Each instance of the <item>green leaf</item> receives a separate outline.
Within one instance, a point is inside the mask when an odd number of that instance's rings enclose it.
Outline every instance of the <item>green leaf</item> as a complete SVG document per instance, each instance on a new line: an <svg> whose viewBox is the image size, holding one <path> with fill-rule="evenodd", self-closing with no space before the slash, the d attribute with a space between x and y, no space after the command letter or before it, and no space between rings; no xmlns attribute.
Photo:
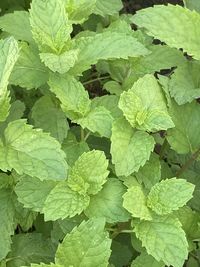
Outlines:
<svg viewBox="0 0 200 267"><path fill-rule="evenodd" d="M11 190L7 189L1 189L0 192L0 261L4 258L5 258L7 254L10 250L11 240L11 235L14 234L14 201L17 200L13 198L13 194Z"/></svg>
<svg viewBox="0 0 200 267"><path fill-rule="evenodd" d="M126 120L122 118L117 120L113 123L111 141L111 149L112 161L115 166L115 171L118 176L128 176L134 172L138 171L140 167L142 167L149 158L151 153L154 148L154 139L146 133L141 131L134 130Z"/></svg>
<svg viewBox="0 0 200 267"><path fill-rule="evenodd" d="M199 1L195 0L184 0L184 2L183 0L184 4L188 9L193 10L194 10L200 13L200 5Z"/></svg>
<svg viewBox="0 0 200 267"><path fill-rule="evenodd" d="M109 173L108 169L107 171L108 165L108 161L105 156L104 152L96 150L91 150L93 151L86 152L81 155L75 163L70 172L68 180L68 184L71 189L82 194L88 193L93 195L98 193L102 188L102 186L106 181L106 179Z"/></svg>
<svg viewBox="0 0 200 267"><path fill-rule="evenodd" d="M103 0L99 0L97 1L96 2L96 6L94 12L95 14L100 15L104 17L108 15L113 15L118 14L118 13L123 7L122 1L120 0L108 0L110 1Z"/></svg>
<svg viewBox="0 0 200 267"><path fill-rule="evenodd" d="M30 21L32 29L32 33L35 40L39 47L42 52L48 52L50 47L50 49L58 54L62 50L65 45L67 40L70 38L70 34L72 30L71 24L69 24L67 16L65 9L64 1L60 0L44 0L42 1L38 0L34 0L31 5L30 14Z"/></svg>
<svg viewBox="0 0 200 267"><path fill-rule="evenodd" d="M58 72L62 74L66 73L70 68L72 68L77 60L79 51L80 50L76 49L72 50L66 51L61 54L57 55L53 53L40 53L40 57L42 61L48 68L54 72Z"/></svg>
<svg viewBox="0 0 200 267"><path fill-rule="evenodd" d="M142 221L136 224L134 230L138 239L142 241L142 245L146 248L148 254L152 255L157 261L163 261L167 265L171 265L175 267L183 267L184 262L187 258L188 252L188 245L184 231L182 230L180 222L175 218L171 215L165 216L157 216L155 215L152 221Z"/></svg>
<svg viewBox="0 0 200 267"><path fill-rule="evenodd" d="M70 0L65 0L66 2L66 7L67 13L69 17L70 22L71 22L74 24L81 24L86 20L87 20L90 14L93 13L94 8L97 1L95 0L80 0L76 1Z"/></svg>
<svg viewBox="0 0 200 267"><path fill-rule="evenodd" d="M34 211L38 212L42 212L44 205L45 202L47 197L51 191L56 185L57 184L53 181L42 181L37 178L30 177L25 175L20 180L17 184L15 188L15 192L17 195L19 201L23 204L25 208L29 208Z"/></svg>
<svg viewBox="0 0 200 267"><path fill-rule="evenodd" d="M20 55L16 63L10 78L10 83L14 85L18 85L27 89L37 88L46 83L48 79L48 70L41 61L39 57L37 48L34 46L23 43L20 50Z"/></svg>
<svg viewBox="0 0 200 267"><path fill-rule="evenodd" d="M73 120L75 119L83 116L89 111L91 102L89 98L88 92L85 90L81 82L80 82L70 75L65 75L65 78L61 76L57 75L51 75L48 83L52 92L55 93L56 97L61 101L61 107L68 117Z"/></svg>
<svg viewBox="0 0 200 267"><path fill-rule="evenodd" d="M173 150L180 154L186 154L190 152L193 153L200 148L200 128L198 122L200 115L200 107L198 103L193 102L193 103L182 105L180 106L175 103L172 104L170 108L170 113L172 117L173 121L175 125L175 128L167 130L167 139L169 143Z"/></svg>
<svg viewBox="0 0 200 267"><path fill-rule="evenodd" d="M200 65L196 62L187 62L187 64L182 65L177 68L174 72L174 73L171 77L169 84L169 88L170 94L176 101L179 105L186 104L184 103L190 102L196 98L200 97L200 78L199 80Z"/></svg>
<svg viewBox="0 0 200 267"><path fill-rule="evenodd" d="M54 187L47 197L44 204L43 212L45 217L45 221L51 220L54 221L58 219L64 219L68 217L72 217L76 215L81 213L89 204L90 199L88 195L82 195L73 190L69 188L67 183L65 182L60 182Z"/></svg>
<svg viewBox="0 0 200 267"><path fill-rule="evenodd" d="M16 101L12 103L10 108L9 113L6 120L5 121L0 123L0 134L2 135L9 122L11 122L15 120L20 119L23 115L25 110L25 106L24 103L19 100L16 100Z"/></svg>
<svg viewBox="0 0 200 267"><path fill-rule="evenodd" d="M147 204L152 210L158 214L163 215L170 213L174 210L178 210L178 209L186 204L192 197L194 189L194 185L190 183L189 183L184 179L171 178L171 179L162 180L161 182L156 184L152 187L147 200Z"/></svg>
<svg viewBox="0 0 200 267"><path fill-rule="evenodd" d="M119 108L123 111L124 115L129 122L132 126L142 130L153 131L166 130L166 129L174 127L173 120L172 122L171 118L168 113L166 103L163 94L159 85L157 81L153 75L148 74L136 81L132 88L126 92L122 93L120 99L119 104Z"/></svg>
<svg viewBox="0 0 200 267"><path fill-rule="evenodd" d="M136 186L138 185L128 188L127 192L123 195L123 200L124 198L123 204L124 208L130 212L133 217L139 218L142 220L152 220L151 212L147 206L147 198L141 186L140 185Z"/></svg>
<svg viewBox="0 0 200 267"><path fill-rule="evenodd" d="M91 219L86 222L84 221L77 227L75 227L69 235L68 233L61 244L60 244L56 253L56 264L61 264L65 266L84 267L84 266L91 267L107 267L111 251L110 249L111 241L108 236L104 229L105 221L100 218L98 219Z"/></svg>
<svg viewBox="0 0 200 267"><path fill-rule="evenodd" d="M108 59L121 58L127 59L129 57L136 57L148 54L149 52L141 43L137 41L137 39L128 34L107 31L97 34L93 36L87 37L81 37L74 40L72 48L80 50L77 61L74 66L70 71L71 74L80 74L86 70L90 68L91 65L96 64L100 60Z"/></svg>
<svg viewBox="0 0 200 267"><path fill-rule="evenodd" d="M38 266L45 267L65 267L63 265L50 263L51 264L46 264L42 263L40 264L31 264L31 267L40 267Z"/></svg>
<svg viewBox="0 0 200 267"><path fill-rule="evenodd" d="M42 180L48 179L53 180L62 180L66 179L67 175L67 164L65 160L65 156L58 141L51 137L47 133L43 133L41 129L33 129L31 125L26 124L26 120L17 120L9 124L4 133L5 143L2 147L0 144L0 154L4 153L2 161L0 164L1 169L5 171L9 170L14 169L20 174L26 174L31 176L36 177Z"/></svg>
<svg viewBox="0 0 200 267"><path fill-rule="evenodd" d="M0 28L4 31L15 37L17 40L24 41L31 43L33 42L31 31L30 23L29 19L29 13L26 11L15 11L12 13L5 14L5 15L0 17Z"/></svg>
<svg viewBox="0 0 200 267"><path fill-rule="evenodd" d="M105 137L110 138L111 134L112 123L114 119L113 118L110 111L105 108L106 107L100 106L99 107L91 108L90 112L85 115L86 116L75 120L74 121L75 123L80 124L80 125L83 129L87 128L89 130L94 133L98 133L101 137Z"/></svg>
<svg viewBox="0 0 200 267"><path fill-rule="evenodd" d="M198 34L200 27L200 14L193 12L186 8L184 8L179 5L169 5L168 6L160 5L156 5L152 8L147 8L140 11L133 17L133 22L137 25L146 29L147 29L147 33L155 38L165 42L169 46L177 48L181 48L190 55L196 59L200 59L200 53L199 49L200 35Z"/></svg>
<svg viewBox="0 0 200 267"><path fill-rule="evenodd" d="M144 184L145 188L149 189L158 182L161 178L161 166L159 158L155 153L152 153L150 158L149 161L147 161L143 167L141 167L137 173L134 173L134 176L136 176L139 182Z"/></svg>
<svg viewBox="0 0 200 267"><path fill-rule="evenodd" d="M132 59L131 61L133 65L134 71L137 75L153 74L154 73L164 69L170 69L174 67L180 66L186 62L186 58L184 56L182 52L174 48L169 47L166 45L151 45L151 46L147 48L151 51L151 53L143 57Z"/></svg>
<svg viewBox="0 0 200 267"><path fill-rule="evenodd" d="M145 252L144 252L140 254L132 263L131 267L151 267L149 266L154 267L165 267L165 264L161 262L156 261L151 255L149 255Z"/></svg>
<svg viewBox="0 0 200 267"><path fill-rule="evenodd" d="M54 260L54 256L55 250L52 244L49 239L45 239L40 233L30 233L26 234L22 234L14 235L12 239L12 249L10 253L8 255L9 260L7 263L7 267L20 267L32 263L38 263L42 262L47 263Z"/></svg>
<svg viewBox="0 0 200 267"><path fill-rule="evenodd" d="M13 37L11 37L4 40L0 40L0 122L5 121L9 113L10 105L10 99L9 92L7 89L8 84L10 75L17 60L19 53L18 45L16 41Z"/></svg>
<svg viewBox="0 0 200 267"><path fill-rule="evenodd" d="M123 207L122 203L123 201L122 196L126 191L124 186L120 180L112 178L109 178L105 185L104 185L102 190L97 194L93 196L91 196L90 203L86 210L85 211L86 216L90 218L95 217L104 217L108 223L124 222L128 220L130 217L128 213Z"/></svg>
<svg viewBox="0 0 200 267"><path fill-rule="evenodd" d="M50 133L52 137L56 138L61 144L63 141L67 136L68 131L69 127L65 114L62 111L58 106L58 105L51 97L47 96L43 96L36 102L32 109L32 113L31 116L34 121L34 125L39 128L42 128L45 132L49 132Z"/></svg>
<svg viewBox="0 0 200 267"><path fill-rule="evenodd" d="M88 152L89 150L88 144L84 141L78 142L75 137L70 131L67 137L63 142L62 144L62 148L66 155L66 159L67 163L71 166L73 166L75 162L84 152Z"/></svg>

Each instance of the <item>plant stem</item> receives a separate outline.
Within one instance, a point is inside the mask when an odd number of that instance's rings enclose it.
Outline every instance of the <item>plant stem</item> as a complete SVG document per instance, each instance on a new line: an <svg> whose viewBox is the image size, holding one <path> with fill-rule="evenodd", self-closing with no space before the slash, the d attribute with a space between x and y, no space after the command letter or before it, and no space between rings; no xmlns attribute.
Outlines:
<svg viewBox="0 0 200 267"><path fill-rule="evenodd" d="M108 75L107 76L95 78L96 79L92 79L88 81L83 83L83 85L85 85L98 81L107 79L111 76Z"/></svg>
<svg viewBox="0 0 200 267"><path fill-rule="evenodd" d="M85 141L86 141L88 137L89 137L91 132L90 131L85 135L84 140Z"/></svg>
<svg viewBox="0 0 200 267"><path fill-rule="evenodd" d="M195 160L196 160L200 153L200 147L191 157L190 159L186 161L186 162L180 169L177 173L176 176L177 177L181 176L182 174L183 173L188 169L193 162Z"/></svg>

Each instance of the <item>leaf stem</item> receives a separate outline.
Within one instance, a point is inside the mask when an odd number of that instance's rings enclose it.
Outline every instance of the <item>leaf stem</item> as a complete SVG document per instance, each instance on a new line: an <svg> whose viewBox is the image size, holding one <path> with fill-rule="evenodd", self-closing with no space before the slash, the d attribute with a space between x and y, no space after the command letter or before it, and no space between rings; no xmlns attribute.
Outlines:
<svg viewBox="0 0 200 267"><path fill-rule="evenodd" d="M83 83L83 85L87 85L94 82L104 80L109 78L110 77L108 74L107 76L95 78L96 79L92 79Z"/></svg>
<svg viewBox="0 0 200 267"><path fill-rule="evenodd" d="M178 172L177 171L176 177L180 177L190 166L193 162L195 160L196 160L200 153L200 147L194 154L192 154L191 158L189 160L188 159L184 165L182 165L182 166Z"/></svg>
<svg viewBox="0 0 200 267"><path fill-rule="evenodd" d="M84 137L85 139L84 134L84 130L85 129L81 128L81 133L80 131L81 137L81 141L84 141Z"/></svg>

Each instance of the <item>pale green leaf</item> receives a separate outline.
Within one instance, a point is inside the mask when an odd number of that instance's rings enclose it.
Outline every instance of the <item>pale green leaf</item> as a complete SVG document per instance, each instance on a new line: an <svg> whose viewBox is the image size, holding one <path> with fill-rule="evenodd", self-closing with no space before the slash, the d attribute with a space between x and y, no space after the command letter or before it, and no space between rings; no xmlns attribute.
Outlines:
<svg viewBox="0 0 200 267"><path fill-rule="evenodd" d="M174 127L173 120L172 122L171 118L168 113L165 99L161 89L157 81L153 75L148 74L136 81L133 86L130 90L126 91L121 95L119 103L119 108L123 111L124 115L129 122L132 126L142 130L153 131L166 130L166 129Z"/></svg>
<svg viewBox="0 0 200 267"><path fill-rule="evenodd" d="M74 24L81 24L86 20L87 20L90 14L94 12L93 11L95 7L96 2L99 2L96 0L65 0L67 13L69 17L70 22L71 22Z"/></svg>
<svg viewBox="0 0 200 267"><path fill-rule="evenodd" d="M63 265L50 263L51 264L46 264L43 263L39 264L31 264L31 267L65 267ZM25 267L27 266L22 266Z"/></svg>
<svg viewBox="0 0 200 267"><path fill-rule="evenodd" d="M118 14L118 13L123 7L122 1L120 0L108 0L110 1L102 0L97 0L96 2L96 6L94 12L96 14L100 15L104 17L108 15L113 15Z"/></svg>
<svg viewBox="0 0 200 267"><path fill-rule="evenodd" d="M12 37L11 37L4 40L0 40L0 122L5 121L9 113L10 105L10 99L9 92L7 89L8 84L10 75L17 60L19 53L18 45L16 40Z"/></svg>
<svg viewBox="0 0 200 267"><path fill-rule="evenodd" d="M200 65L196 62L187 62L187 64L184 64L180 66L175 70L173 75L171 77L169 84L169 88L170 94L176 101L179 105L186 104L184 103L190 102L196 98L200 97L200 78L199 80Z"/></svg>
<svg viewBox="0 0 200 267"><path fill-rule="evenodd" d="M56 254L56 264L61 264L65 266L82 267L107 267L111 251L110 249L111 241L108 237L108 233L106 233L104 229L105 223L103 219L99 218L97 219L91 219L87 221L83 221L79 226L74 228L70 234L67 234L62 243L58 247Z"/></svg>
<svg viewBox="0 0 200 267"><path fill-rule="evenodd" d="M151 212L147 206L147 198L141 186L137 185L139 186L133 186L129 188L128 188L127 192L123 195L123 204L124 208L130 212L133 217L139 218L142 220L152 220Z"/></svg>
<svg viewBox="0 0 200 267"><path fill-rule="evenodd" d="M115 166L115 171L118 176L128 176L132 173L138 171L140 167L142 167L149 158L151 153L154 148L154 139L146 133L141 131L134 130L126 120L122 118L123 119L119 119L113 123L111 141L111 149L112 161Z"/></svg>
<svg viewBox="0 0 200 267"><path fill-rule="evenodd" d="M60 0L34 0L31 5L30 14L30 21L32 29L32 33L35 40L39 47L42 52L48 52L49 48L53 50L54 52L59 53L65 45L67 40L70 38L70 34L72 30L72 27L69 23L65 9L64 1Z"/></svg>
<svg viewBox="0 0 200 267"><path fill-rule="evenodd" d="M139 182L144 184L145 188L149 189L160 180L161 176L161 166L159 158L156 153L152 153L150 158L149 161L146 162L144 166L140 168L138 172L134 174Z"/></svg>
<svg viewBox="0 0 200 267"><path fill-rule="evenodd" d="M149 255L145 252L144 252L140 254L132 263L131 267L151 267L149 266L154 267L165 267L165 264L161 262L156 261L151 255Z"/></svg>
<svg viewBox="0 0 200 267"><path fill-rule="evenodd" d="M65 75L65 78L61 76L55 74L50 76L50 79L48 83L50 87L50 89L56 96L61 102L61 107L68 117L73 120L75 119L83 116L89 111L90 107L90 101L88 93L84 88L81 82L80 82L70 75Z"/></svg>
<svg viewBox="0 0 200 267"><path fill-rule="evenodd" d="M12 241L12 249L10 253L8 255L9 260L7 263L7 267L20 267L28 264L30 267L30 263L37 263L44 262L49 263L50 261L54 262L54 257L55 249L53 245L50 240L51 239L46 239L39 233L30 233L26 234L18 234L13 236Z"/></svg>
<svg viewBox="0 0 200 267"><path fill-rule="evenodd" d="M194 185L188 182L184 179L171 178L171 179L162 180L161 182L156 184L152 187L147 199L147 204L152 210L158 214L163 215L170 213L175 210L177 210L181 207L185 205L192 197L194 189Z"/></svg>
<svg viewBox="0 0 200 267"><path fill-rule="evenodd" d="M86 215L90 218L95 217L104 217L108 223L124 222L128 220L130 216L123 207L122 202L123 202L122 195L126 192L125 187L122 183L122 182L117 179L111 178L109 178L105 185L104 185L102 190L97 194L93 196L91 196L90 203L86 210L84 211Z"/></svg>
<svg viewBox="0 0 200 267"><path fill-rule="evenodd" d="M86 152L81 155L75 163L70 172L68 180L68 184L71 189L77 192L85 194L86 192L93 195L98 193L102 188L102 186L106 181L106 179L109 173L108 169L107 171L108 165L108 161L105 156L104 152L97 150L91 150L93 151Z"/></svg>
<svg viewBox="0 0 200 267"><path fill-rule="evenodd" d="M179 5L169 5L168 6L162 5L156 5L152 8L147 8L140 11L133 17L133 22L137 25L146 29L147 29L147 33L155 38L165 42L169 46L177 48L181 48L190 55L196 59L200 59L200 52L199 48L200 38L199 32L200 26L200 15L194 11L193 12L186 8L184 8Z"/></svg>
<svg viewBox="0 0 200 267"><path fill-rule="evenodd" d="M70 68L72 68L77 60L79 51L77 48L76 50L72 50L66 51L61 54L57 55L53 53L40 53L40 57L42 61L48 68L54 72L58 72L62 74L66 73Z"/></svg>
<svg viewBox="0 0 200 267"><path fill-rule="evenodd" d="M111 134L111 130L113 121L114 120L111 114L111 112L104 107L102 106L97 107L91 108L90 112L87 114L82 118L81 118L74 120L75 123L80 124L83 129L87 128L89 130L94 133L98 133L101 137L105 137L110 138Z"/></svg>
<svg viewBox="0 0 200 267"><path fill-rule="evenodd" d="M20 51L20 55L16 63L10 78L10 83L16 85L18 85L27 89L37 88L46 83L48 79L48 70L41 61L39 57L38 51L36 47L31 45L27 45L26 43L22 43Z"/></svg>
<svg viewBox="0 0 200 267"><path fill-rule="evenodd" d="M0 17L0 28L4 31L10 34L16 38L17 40L24 41L31 43L33 42L31 31L30 23L29 18L29 13L26 11L15 11L12 13L5 14L5 15Z"/></svg>
<svg viewBox="0 0 200 267"><path fill-rule="evenodd" d="M131 60L132 66L133 64L134 71L137 75L152 74L157 71L157 72L164 69L171 69L172 67L176 67L181 65L185 63L186 62L186 58L184 56L182 52L174 48L169 47L166 45L152 45L148 48L151 52L150 54L143 57L137 58Z"/></svg>
<svg viewBox="0 0 200 267"><path fill-rule="evenodd" d="M118 108L119 97L118 97L114 95L106 95L99 97L95 97L92 101L91 106L92 108L97 107L103 106L104 107L111 113L112 117L116 119L122 116L122 111Z"/></svg>
<svg viewBox="0 0 200 267"><path fill-rule="evenodd" d="M56 138L61 144L67 135L69 127L66 116L58 106L58 105L55 100L54 100L48 96L43 96L36 102L32 109L32 113L31 116L34 121L34 125L39 128L43 129L45 132L49 132L53 138Z"/></svg>
<svg viewBox="0 0 200 267"><path fill-rule="evenodd" d="M167 139L169 143L173 150L180 154L186 154L190 152L194 153L195 151L199 149L200 145L200 129L199 125L200 111L200 105L197 103L193 102L193 103L182 105L180 106L175 103L174 102L171 106L170 111L173 121L175 125L175 128L167 130Z"/></svg>
<svg viewBox="0 0 200 267"><path fill-rule="evenodd" d="M7 254L10 251L11 239L10 235L14 234L14 201L16 201L17 200L13 198L13 193L11 190L7 189L1 189L0 192L0 261L4 258L5 258Z"/></svg>
<svg viewBox="0 0 200 267"><path fill-rule="evenodd" d="M53 181L42 181L36 178L31 177L27 176L23 176L17 184L15 188L15 192L17 195L19 201L23 204L25 208L29 208L34 211L38 212L42 212L43 207L47 197L51 191L56 185L57 184Z"/></svg>
<svg viewBox="0 0 200 267"><path fill-rule="evenodd" d="M188 245L186 237L184 232L181 227L181 223L175 218L171 215L165 216L157 216L155 215L152 221L142 221L136 224L134 231L138 239L142 241L142 245L146 248L148 254L152 255L157 261L163 261L167 265L171 265L175 267L182 267L188 255Z"/></svg>
<svg viewBox="0 0 200 267"><path fill-rule="evenodd" d="M131 36L124 33L120 33L107 31L107 32L100 33L90 37L81 37L76 39L73 44L72 48L80 50L77 61L74 66L70 71L70 73L75 74L80 74L86 70L90 68L91 65L96 64L99 60L119 58L123 58L126 59L130 57L136 57L148 54L149 52L137 39Z"/></svg>
<svg viewBox="0 0 200 267"><path fill-rule="evenodd" d="M68 217L72 217L76 215L81 213L89 204L90 199L88 195L82 195L73 190L69 188L67 183L65 182L60 182L54 187L47 197L45 201L43 210L42 211L44 214L45 221L51 220L54 221L58 219L64 219Z"/></svg>
<svg viewBox="0 0 200 267"><path fill-rule="evenodd" d="M3 166L0 165L1 169L6 171L7 170L15 169L19 174L26 174L35 177L39 178L42 180L48 179L53 180L61 180L66 179L67 175L67 164L65 160L65 153L61 149L59 142L47 134L42 132L42 130L38 129L33 129L31 125L26 124L26 120L17 120L10 123L6 129L4 134L5 142L4 146L0 147L0 154L4 153L3 157L4 161ZM7 165L6 170L4 165Z"/></svg>

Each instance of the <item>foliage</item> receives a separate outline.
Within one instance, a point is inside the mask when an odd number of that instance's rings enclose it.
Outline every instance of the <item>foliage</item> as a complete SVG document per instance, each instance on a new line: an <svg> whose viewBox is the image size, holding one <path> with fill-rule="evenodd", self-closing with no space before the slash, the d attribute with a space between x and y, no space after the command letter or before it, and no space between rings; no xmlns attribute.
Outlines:
<svg viewBox="0 0 200 267"><path fill-rule="evenodd" d="M121 0L79 0L2 0L0 4L0 154L0 267L36 267L116 267L129 266L133 267L200 266L199 244L200 238L200 184L199 180L200 166L200 74L200 6L197 0L185 0L185 7L169 5L159 5L141 10L132 16L119 12L123 6Z"/></svg>

